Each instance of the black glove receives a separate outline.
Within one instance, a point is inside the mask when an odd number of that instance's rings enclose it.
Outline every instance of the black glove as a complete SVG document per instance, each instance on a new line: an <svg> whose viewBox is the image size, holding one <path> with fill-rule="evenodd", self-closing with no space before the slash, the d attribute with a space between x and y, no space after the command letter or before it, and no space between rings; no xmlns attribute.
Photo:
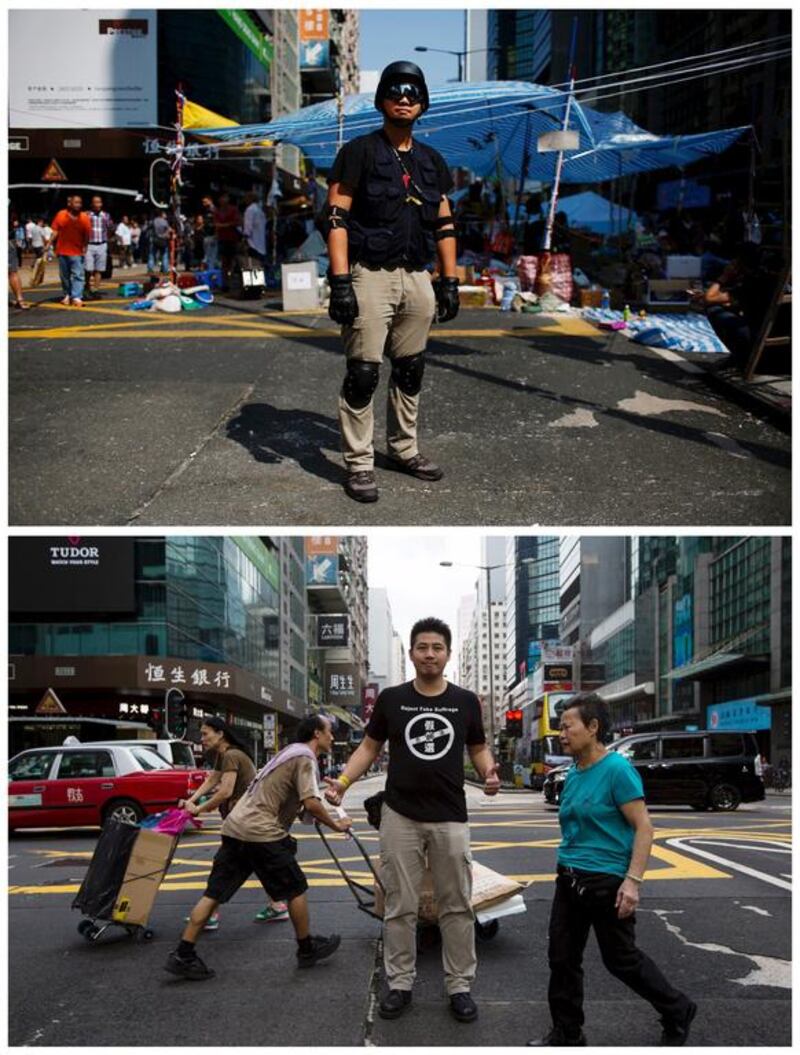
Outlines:
<svg viewBox="0 0 800 1055"><path fill-rule="evenodd" d="M455 318L458 313L460 305L459 298L459 285L457 277L439 277L433 284L437 302L437 318L439 322L446 322Z"/></svg>
<svg viewBox="0 0 800 1055"><path fill-rule="evenodd" d="M352 325L359 312L359 307L353 287L352 278L349 273L341 275L327 275L330 288L329 315L332 320L338 324L348 326Z"/></svg>

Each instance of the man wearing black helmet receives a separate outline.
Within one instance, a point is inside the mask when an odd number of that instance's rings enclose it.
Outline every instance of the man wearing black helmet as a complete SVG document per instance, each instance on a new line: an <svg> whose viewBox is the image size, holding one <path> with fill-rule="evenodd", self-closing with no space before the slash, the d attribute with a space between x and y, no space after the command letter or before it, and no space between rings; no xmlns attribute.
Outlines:
<svg viewBox="0 0 800 1055"><path fill-rule="evenodd" d="M423 72L412 62L394 62L382 72L374 104L384 117L383 128L350 141L340 150L330 174L326 226L330 263L330 317L342 326L348 365L338 404L344 458L348 473L345 492L356 501L373 502L379 498L374 475L373 416L372 401L384 352L392 360L387 409L387 443L391 466L427 482L442 479L443 471L420 453L417 444L417 417L427 339L435 314L442 323L454 318L459 310L455 229L447 194L454 185L445 161L436 150L411 137L413 124L428 108L429 98ZM441 278L432 285L427 269L437 254Z"/></svg>

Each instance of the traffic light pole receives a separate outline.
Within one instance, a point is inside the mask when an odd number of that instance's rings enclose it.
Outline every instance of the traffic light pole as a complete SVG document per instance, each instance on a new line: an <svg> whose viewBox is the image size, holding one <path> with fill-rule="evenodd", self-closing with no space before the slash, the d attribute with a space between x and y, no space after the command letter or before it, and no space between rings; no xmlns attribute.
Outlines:
<svg viewBox="0 0 800 1055"><path fill-rule="evenodd" d="M185 727L181 732L181 736L177 736L171 714L171 705L178 704L181 708L185 701L185 697L183 692L179 688L171 687L165 691L164 708L164 727L167 738L182 739L186 731Z"/></svg>

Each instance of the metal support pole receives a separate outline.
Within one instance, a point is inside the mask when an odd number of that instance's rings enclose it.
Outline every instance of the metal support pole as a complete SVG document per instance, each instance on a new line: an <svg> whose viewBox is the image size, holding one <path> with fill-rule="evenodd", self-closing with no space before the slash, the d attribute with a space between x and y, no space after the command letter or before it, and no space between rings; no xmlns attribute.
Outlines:
<svg viewBox="0 0 800 1055"><path fill-rule="evenodd" d="M492 623L491 590L490 578L491 572L491 566L485 566L486 578L486 588L489 656L489 695L490 699L489 716L489 738L490 748L493 755L495 748L495 710L494 685L493 640Z"/></svg>
<svg viewBox="0 0 800 1055"><path fill-rule="evenodd" d="M552 195L544 237L543 251L549 252L551 248L553 227L558 198L561 175L563 164L563 149L558 154ZM573 98L575 79L575 55L578 21L576 16L573 21L571 45L570 50L570 84L563 126L563 132L568 130L569 119Z"/></svg>

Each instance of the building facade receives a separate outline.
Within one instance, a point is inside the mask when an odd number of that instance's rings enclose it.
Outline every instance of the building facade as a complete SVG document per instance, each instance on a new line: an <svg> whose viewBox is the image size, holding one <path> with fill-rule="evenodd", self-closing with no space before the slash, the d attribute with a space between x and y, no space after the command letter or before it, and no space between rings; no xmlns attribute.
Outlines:
<svg viewBox="0 0 800 1055"><path fill-rule="evenodd" d="M296 11L161 9L127 13L110 20L105 12L21 10L12 15L9 77L11 97L9 175L15 209L52 216L63 204L67 186L83 191L85 200L90 188L102 187L105 204L115 218L123 212L136 214L149 208L149 170L154 157L163 155L154 144L167 142L177 118L176 90L179 86L190 101L240 123L258 123L301 106ZM276 154L272 148L254 148L244 162L240 155L222 149L216 158L196 161L185 169L184 199L197 206L203 193L267 188L272 180ZM89 93L75 89L63 64L49 62L31 78L31 55L48 54L41 41L57 42L60 49L82 68L84 82L94 88ZM276 164L289 170L286 178L299 173L299 156L295 148L283 148ZM43 195L44 173L52 158L61 168L66 179L50 183L50 194ZM36 92L72 103L50 113ZM98 106L96 98L121 100L117 106ZM122 57L135 48L142 54L126 64Z"/></svg>
<svg viewBox="0 0 800 1055"><path fill-rule="evenodd" d="M363 729L361 716L365 689L369 683L368 658L369 639L367 569L367 539L359 536L307 536L304 541L305 555L305 578L309 609L309 698L313 710L326 713L335 720L335 760L340 761L349 754L351 742L359 740Z"/></svg>
<svg viewBox="0 0 800 1055"><path fill-rule="evenodd" d="M283 580L279 542L271 538L174 536L157 538L105 538L73 540L40 537L11 540L11 619L9 632L10 714L19 717L49 712L41 704L51 689L67 714L127 721L146 721L151 708L162 707L167 690L178 687L187 698L194 736L204 713L219 714L236 727L259 760L287 740L307 709L306 698L291 691L305 646L297 591ZM287 600L286 637L282 632L282 600Z"/></svg>

